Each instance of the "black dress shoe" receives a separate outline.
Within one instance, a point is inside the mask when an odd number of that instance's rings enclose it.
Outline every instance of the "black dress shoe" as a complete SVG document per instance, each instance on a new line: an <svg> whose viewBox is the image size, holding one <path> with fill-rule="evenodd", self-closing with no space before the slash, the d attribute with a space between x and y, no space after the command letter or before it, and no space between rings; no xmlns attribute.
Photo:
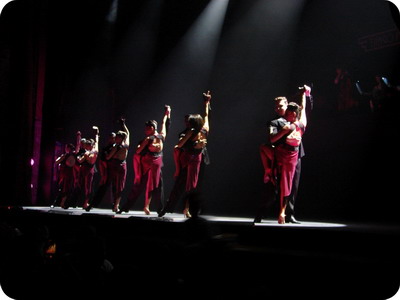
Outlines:
<svg viewBox="0 0 400 300"><path fill-rule="evenodd" d="M256 216L253 221L253 223L261 223L262 221L262 217L258 216Z"/></svg>
<svg viewBox="0 0 400 300"><path fill-rule="evenodd" d="M158 211L158 216L159 218L163 217L166 213L167 211L164 209L162 209L159 213Z"/></svg>
<svg viewBox="0 0 400 300"><path fill-rule="evenodd" d="M301 224L301 222L297 221L293 215L291 216L290 216L287 222L290 223L297 224Z"/></svg>

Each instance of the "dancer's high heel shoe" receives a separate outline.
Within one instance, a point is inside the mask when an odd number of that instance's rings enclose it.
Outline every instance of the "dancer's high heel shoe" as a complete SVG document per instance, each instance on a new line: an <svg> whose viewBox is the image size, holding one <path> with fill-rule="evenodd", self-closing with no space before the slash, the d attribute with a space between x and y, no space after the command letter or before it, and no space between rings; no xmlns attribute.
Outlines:
<svg viewBox="0 0 400 300"><path fill-rule="evenodd" d="M185 208L183 212L184 217L187 218L191 218L192 217L190 213L188 208Z"/></svg>
<svg viewBox="0 0 400 300"><path fill-rule="evenodd" d="M143 209L146 215L150 215L150 211L148 207L144 207L144 209Z"/></svg>
<svg viewBox="0 0 400 300"><path fill-rule="evenodd" d="M285 224L285 215L280 215L278 219L278 223L281 224Z"/></svg>
<svg viewBox="0 0 400 300"><path fill-rule="evenodd" d="M86 210L88 208L89 204L89 200L85 200L84 204L82 205L82 209Z"/></svg>

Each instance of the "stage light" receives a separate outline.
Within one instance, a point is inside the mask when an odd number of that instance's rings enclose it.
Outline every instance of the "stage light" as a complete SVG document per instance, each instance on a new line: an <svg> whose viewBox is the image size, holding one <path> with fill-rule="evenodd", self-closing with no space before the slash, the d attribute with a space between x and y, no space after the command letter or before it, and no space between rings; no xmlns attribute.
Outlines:
<svg viewBox="0 0 400 300"><path fill-rule="evenodd" d="M107 16L106 15L106 20L110 23L115 23L117 18L118 10L118 0L113 0L111 4L109 12Z"/></svg>
<svg viewBox="0 0 400 300"><path fill-rule="evenodd" d="M140 89L149 75L152 71L153 58L157 48L157 38L159 27L160 17L163 5L162 0L150 0L140 7L140 12L136 18L133 18L132 22L126 30L124 37L119 41L118 46L115 50L115 56L113 59L112 76L113 78L112 83L119 94L124 98L134 98L137 94L137 89Z"/></svg>
<svg viewBox="0 0 400 300"><path fill-rule="evenodd" d="M213 63L218 45L224 18L229 1L227 0L212 0L205 9L187 33L182 41L181 45L180 54L182 54L186 61L188 61L197 69L205 68L210 69Z"/></svg>
<svg viewBox="0 0 400 300"><path fill-rule="evenodd" d="M400 10L400 0L386 0L387 2L391 2L393 4Z"/></svg>
<svg viewBox="0 0 400 300"><path fill-rule="evenodd" d="M159 97L165 99L165 102L174 105L175 99L193 99L196 94L208 88L209 81L220 39L222 29L229 0L211 0L193 24L188 30L178 44L171 52L163 64L157 71L156 75L153 78L154 92L158 94L151 97Z"/></svg>

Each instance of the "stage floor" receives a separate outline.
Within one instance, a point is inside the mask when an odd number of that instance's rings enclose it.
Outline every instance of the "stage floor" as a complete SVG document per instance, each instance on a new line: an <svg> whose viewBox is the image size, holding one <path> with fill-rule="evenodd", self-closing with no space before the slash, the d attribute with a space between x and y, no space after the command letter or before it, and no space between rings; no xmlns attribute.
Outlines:
<svg viewBox="0 0 400 300"><path fill-rule="evenodd" d="M147 215L142 211L132 210L127 213L117 214L113 212L109 209L95 208L88 212L81 208L72 208L64 209L60 207L26 206L22 210L33 211L38 211L46 213L69 215L99 215L108 216L119 219L120 218L134 218L143 219L155 221L185 222L183 221L189 220L182 215L184 214L172 213L167 213L164 217L160 218L158 217L156 212L151 212L151 214ZM310 228L343 228L349 226L345 224L325 222L302 221L298 224L289 223L285 224L278 224L277 220L267 219L263 219L261 223L253 223L253 218L229 216L201 215L202 218L210 222L239 224L255 226L281 227Z"/></svg>

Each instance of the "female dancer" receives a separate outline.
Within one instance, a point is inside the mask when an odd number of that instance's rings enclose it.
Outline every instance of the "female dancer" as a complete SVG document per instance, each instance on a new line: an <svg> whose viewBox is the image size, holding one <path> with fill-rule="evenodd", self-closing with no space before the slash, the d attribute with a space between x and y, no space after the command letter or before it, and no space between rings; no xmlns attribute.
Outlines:
<svg viewBox="0 0 400 300"><path fill-rule="evenodd" d="M115 139L116 135L114 132L111 132L108 138L108 143L104 148L103 147L99 153L99 160L98 164L100 176L99 186L101 186L107 183L108 174L107 163L107 156L113 147L115 143Z"/></svg>
<svg viewBox="0 0 400 300"><path fill-rule="evenodd" d="M160 218L167 212L172 212L179 198L183 195L185 207L183 213L185 217L191 217L191 214L198 214L198 204L194 196L198 187L199 175L203 156L203 152L206 146L209 129L209 117L208 119L211 96L210 91L203 93L205 110L204 118L199 114L192 114L187 117L187 129L180 134L180 139L174 150L174 156L176 168L175 177L175 183L165 207L159 215ZM190 208L191 204L195 207Z"/></svg>
<svg viewBox="0 0 400 300"><path fill-rule="evenodd" d="M66 200L71 197L75 187L75 175L74 168L76 163L76 159L75 146L72 144L65 144L65 151L62 155L57 158L55 162L59 165L59 179L58 177L59 194L54 202L51 207L54 207L58 199L61 198L60 207L66 208Z"/></svg>
<svg viewBox="0 0 400 300"><path fill-rule="evenodd" d="M119 205L121 198L122 192L125 186L127 170L126 165L126 159L128 154L130 135L129 131L125 123L125 119L122 118L118 121L121 125L122 129L117 132L115 136L115 144L111 148L105 157L107 164L107 179L106 183L100 186L94 196L91 204L87 206L85 210L89 211L100 203L106 192L109 185L112 187L113 201L114 201L112 211L116 213L119 209Z"/></svg>
<svg viewBox="0 0 400 300"><path fill-rule="evenodd" d="M77 158L81 143L86 139L81 139L81 132L77 130L76 137L76 145L70 144L65 144L65 153L56 159L55 163L59 165L59 177L58 179L59 193L57 197L51 207L54 207L59 198L61 198L60 203L60 207L67 209L71 203L76 201L74 196L77 190L79 190L79 171L80 167Z"/></svg>
<svg viewBox="0 0 400 300"><path fill-rule="evenodd" d="M77 158L80 165L80 170L79 172L80 176L79 180L82 193L84 197L84 202L82 206L83 210L87 208L89 204L89 198L92 192L92 187L94 172L94 167L97 159L98 153L99 134L99 130L97 126L92 126L95 131L95 140L90 139L86 139L84 143L83 142L83 147L85 151L82 155Z"/></svg>
<svg viewBox="0 0 400 300"><path fill-rule="evenodd" d="M302 96L302 104L301 106L294 102L290 102L287 107L284 118L287 122L279 131L271 133L270 136L271 143L276 145L275 148L275 154L276 164L279 180L279 191L280 209L278 221L279 224L285 224L285 213L287 204L285 198L289 196L291 192L294 174L298 158L298 152L302 137L307 125L307 120L305 111L306 107L306 98L305 93L308 87L306 87Z"/></svg>
<svg viewBox="0 0 400 300"><path fill-rule="evenodd" d="M163 203L163 189L162 174L161 170L163 165L162 154L163 147L170 123L170 117L171 109L169 106L165 106L165 110L162 122L161 131L157 133L157 122L154 120L150 120L145 123L145 133L146 137L138 144L133 160L133 164L135 173L134 184L126 202L121 209L116 213L128 212L142 192L145 190L145 196L144 211L146 215L150 214L149 206L152 198L158 202L158 212L161 212Z"/></svg>

